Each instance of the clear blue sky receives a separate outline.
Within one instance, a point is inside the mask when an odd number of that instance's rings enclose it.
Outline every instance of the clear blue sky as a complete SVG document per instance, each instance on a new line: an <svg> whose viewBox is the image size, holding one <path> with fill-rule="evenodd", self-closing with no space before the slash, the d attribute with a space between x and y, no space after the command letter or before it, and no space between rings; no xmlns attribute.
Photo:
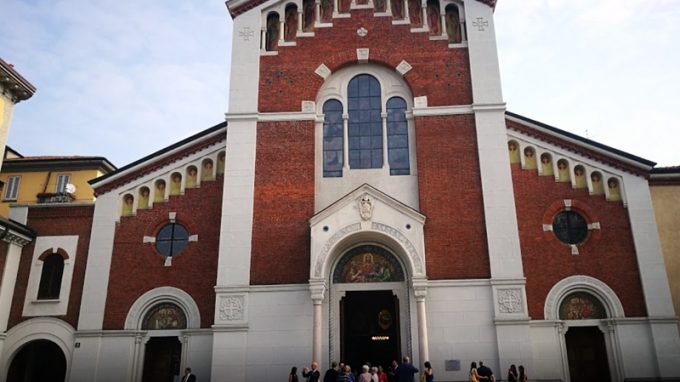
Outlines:
<svg viewBox="0 0 680 382"><path fill-rule="evenodd" d="M222 0L177 1L86 0L3 0L0 28L0 55L38 88L33 98L16 106L8 144L25 155L103 155L120 167L222 121L227 107L228 81L232 23ZM680 165L680 155L675 138L680 132L680 13L680 0L499 0L495 14L504 97L509 110L665 165Z"/></svg>

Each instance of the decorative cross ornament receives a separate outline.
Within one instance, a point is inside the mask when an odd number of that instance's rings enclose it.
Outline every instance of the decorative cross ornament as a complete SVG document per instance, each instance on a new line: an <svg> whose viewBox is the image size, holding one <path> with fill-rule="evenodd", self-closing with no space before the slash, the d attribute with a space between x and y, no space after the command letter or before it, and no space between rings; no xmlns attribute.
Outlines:
<svg viewBox="0 0 680 382"><path fill-rule="evenodd" d="M498 295L499 312L503 313L517 313L522 312L522 300L520 290L514 289L507 289L505 290L499 290Z"/></svg>
<svg viewBox="0 0 680 382"><path fill-rule="evenodd" d="M357 35L359 35L361 37L365 37L368 33L367 29L363 27L362 27L357 30Z"/></svg>
<svg viewBox="0 0 680 382"><path fill-rule="evenodd" d="M244 27L240 32L239 30L239 37L242 38L243 41L250 41L250 39L254 37L254 31L252 30L248 27Z"/></svg>
<svg viewBox="0 0 680 382"><path fill-rule="evenodd" d="M477 17L475 22L474 20L473 22L473 26L478 28L478 31L485 31L485 28L489 26L489 22L482 17Z"/></svg>
<svg viewBox="0 0 680 382"><path fill-rule="evenodd" d="M220 306L220 318L224 320L230 321L235 320L239 320L243 319L243 301L242 297L228 297L223 299L222 300Z"/></svg>

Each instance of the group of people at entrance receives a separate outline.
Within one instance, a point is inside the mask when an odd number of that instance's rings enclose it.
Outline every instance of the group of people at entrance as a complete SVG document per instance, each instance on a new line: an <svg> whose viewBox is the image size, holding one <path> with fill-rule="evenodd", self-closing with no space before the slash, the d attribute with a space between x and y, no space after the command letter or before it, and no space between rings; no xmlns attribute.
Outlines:
<svg viewBox="0 0 680 382"><path fill-rule="evenodd" d="M470 382L496 382L496 378L492 370L484 364L480 359L478 367L476 362L471 362L470 373ZM507 382L527 382L528 378L523 365L519 365L519 372L514 364L509 367L507 378Z"/></svg>
<svg viewBox="0 0 680 382"><path fill-rule="evenodd" d="M325 373L322 380L317 362L312 362L311 368L303 367L302 377L306 378L306 382L407 382L416 382L415 375L419 374L419 369L412 365L409 357L404 357L402 364L398 364L396 360L385 370L380 366L373 366L367 362L358 373L353 373L351 366L343 363L332 362L330 367ZM434 374L430 362L425 362L423 371L420 376L420 382L434 382ZM291 371L289 375L288 382L299 382L297 374L297 367L292 367Z"/></svg>

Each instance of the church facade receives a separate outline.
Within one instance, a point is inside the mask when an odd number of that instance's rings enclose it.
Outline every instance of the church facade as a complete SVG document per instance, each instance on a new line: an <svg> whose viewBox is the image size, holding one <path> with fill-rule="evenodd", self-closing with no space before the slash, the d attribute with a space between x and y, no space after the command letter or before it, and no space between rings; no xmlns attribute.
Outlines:
<svg viewBox="0 0 680 382"><path fill-rule="evenodd" d="M15 278L1 342L0 380L41 380L39 364L70 381L176 381L187 366L202 380L259 382L284 378L293 366L344 360L356 370L366 361L387 367L391 361L409 355L418 366L430 360L440 381L467 381L470 362L482 359L502 377L510 364L525 365L532 379L570 381L680 378L680 343L647 180L654 163L507 111L502 97L491 0L290 0L231 0L226 3L234 22L230 101L226 121L90 182L98 197L93 204L13 207L9 217L31 229L12 242L4 241L2 294L9 276Z"/></svg>

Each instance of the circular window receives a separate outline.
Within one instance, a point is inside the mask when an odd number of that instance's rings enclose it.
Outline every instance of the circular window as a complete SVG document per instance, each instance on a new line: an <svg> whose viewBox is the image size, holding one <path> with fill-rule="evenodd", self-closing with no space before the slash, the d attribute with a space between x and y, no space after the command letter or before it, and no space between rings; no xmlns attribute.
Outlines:
<svg viewBox="0 0 680 382"><path fill-rule="evenodd" d="M588 228L587 223L584 217L577 213L572 211L563 211L556 215L553 221L553 231L559 240L567 244L578 244L582 242L586 239L588 232Z"/></svg>
<svg viewBox="0 0 680 382"><path fill-rule="evenodd" d="M168 257L177 256L187 245L189 236L186 228L179 224L175 223L171 223L164 226L159 232L156 238L156 250L162 255Z"/></svg>

